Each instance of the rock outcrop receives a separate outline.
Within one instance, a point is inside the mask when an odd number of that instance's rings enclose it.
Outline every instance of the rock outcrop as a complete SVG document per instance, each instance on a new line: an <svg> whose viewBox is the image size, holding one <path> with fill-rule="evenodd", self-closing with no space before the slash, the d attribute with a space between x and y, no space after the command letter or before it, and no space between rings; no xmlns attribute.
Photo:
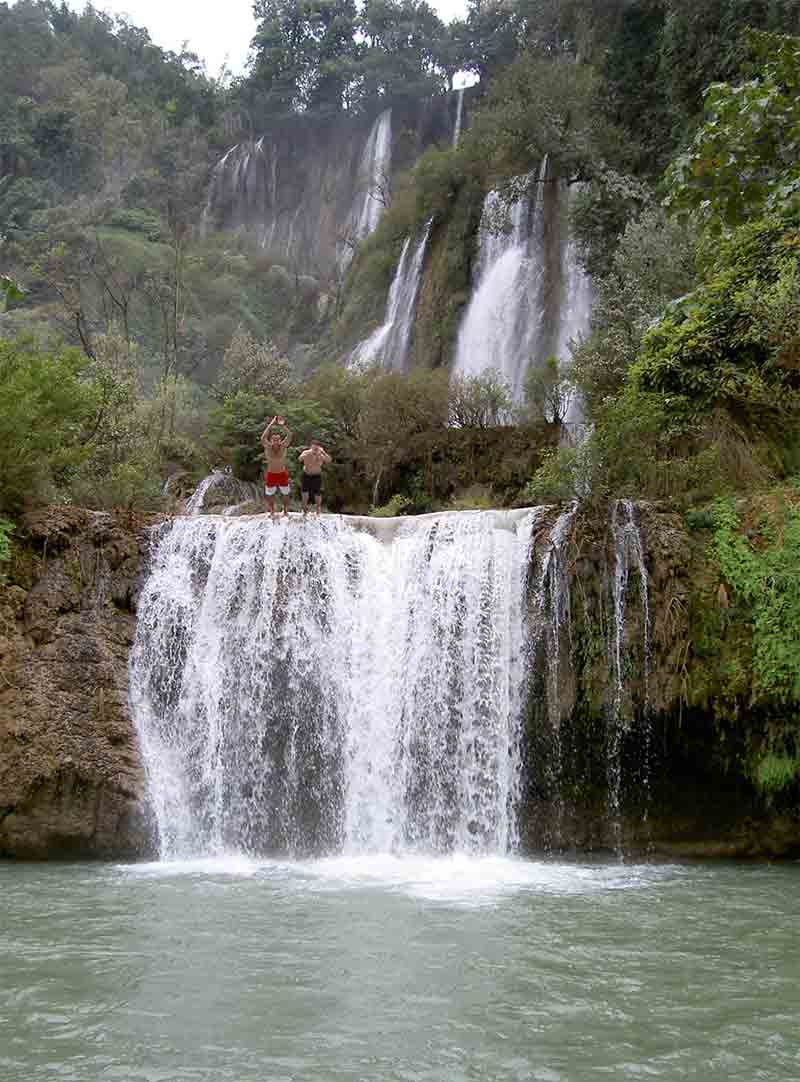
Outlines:
<svg viewBox="0 0 800 1082"><path fill-rule="evenodd" d="M536 638L524 731L524 795L520 826L524 844L531 850L619 850L681 856L774 857L800 853L800 777L768 790L758 783L758 766L778 744L796 707L757 697L751 688L752 649L745 619L733 620L720 587L720 572L708 555L709 533L669 510L643 506L635 509L647 586L646 604L637 565L631 567L623 593L624 626L617 647L616 671L612 653L619 600L613 593L619 548L607 507L561 513L570 520L559 549L560 580L531 582L531 617L540 621L561 590L556 636ZM134 637L137 599L150 545L147 520L69 508L51 508L23 518L15 535L13 564L0 591L0 857L133 859L154 854L154 833L146 802L144 770L128 708L128 655ZM559 512L555 509L542 520L540 547L546 543Z"/></svg>
<svg viewBox="0 0 800 1082"><path fill-rule="evenodd" d="M0 855L24 858L134 858L153 851L145 803L143 770L127 708L127 659L135 628L135 602L147 541L143 522L72 508L52 508L24 517L19 526L10 583L0 586Z"/></svg>

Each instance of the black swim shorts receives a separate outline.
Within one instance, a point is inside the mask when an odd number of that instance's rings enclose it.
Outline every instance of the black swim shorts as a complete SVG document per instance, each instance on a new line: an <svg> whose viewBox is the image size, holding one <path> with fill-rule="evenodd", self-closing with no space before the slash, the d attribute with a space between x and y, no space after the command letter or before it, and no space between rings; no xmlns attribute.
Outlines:
<svg viewBox="0 0 800 1082"><path fill-rule="evenodd" d="M301 491L307 493L311 496L318 496L321 492L321 474L310 474L303 472L301 482Z"/></svg>

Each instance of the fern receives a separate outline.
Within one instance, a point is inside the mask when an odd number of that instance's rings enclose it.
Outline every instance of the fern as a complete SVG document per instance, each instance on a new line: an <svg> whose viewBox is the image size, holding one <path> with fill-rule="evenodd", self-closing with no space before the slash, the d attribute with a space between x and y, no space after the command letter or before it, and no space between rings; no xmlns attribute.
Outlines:
<svg viewBox="0 0 800 1082"><path fill-rule="evenodd" d="M800 550L800 511L792 508L785 511L781 531L774 531L769 524L762 524L760 538L763 544L757 549L741 533L739 520L733 499L718 499L713 505L714 532L711 544L722 577L732 590L735 598L748 607L753 639L753 676L755 697L772 697L782 701L800 701Z"/></svg>

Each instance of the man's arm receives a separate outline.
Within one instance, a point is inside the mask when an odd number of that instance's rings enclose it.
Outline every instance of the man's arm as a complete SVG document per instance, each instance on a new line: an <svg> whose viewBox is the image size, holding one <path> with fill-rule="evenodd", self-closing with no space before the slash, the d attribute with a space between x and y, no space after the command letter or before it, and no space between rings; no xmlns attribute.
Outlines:
<svg viewBox="0 0 800 1082"><path fill-rule="evenodd" d="M261 441L262 445L266 444L269 438L270 433L277 420L277 417L273 417L273 418L267 425L264 431L261 436Z"/></svg>
<svg viewBox="0 0 800 1082"><path fill-rule="evenodd" d="M323 463L330 463L332 460L331 456L322 448L320 448L321 455Z"/></svg>
<svg viewBox="0 0 800 1082"><path fill-rule="evenodd" d="M292 442L293 437L291 431L284 424L286 434L282 442L284 449L288 449Z"/></svg>

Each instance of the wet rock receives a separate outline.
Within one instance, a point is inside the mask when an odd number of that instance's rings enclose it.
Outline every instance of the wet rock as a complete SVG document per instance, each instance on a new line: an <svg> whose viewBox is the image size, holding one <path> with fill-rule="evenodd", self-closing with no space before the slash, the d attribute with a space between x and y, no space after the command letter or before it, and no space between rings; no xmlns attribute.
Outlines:
<svg viewBox="0 0 800 1082"><path fill-rule="evenodd" d="M0 855L36 859L68 857L129 859L152 852L153 836L144 799L144 776L135 733L128 715L127 654L134 635L136 583L148 550L147 520L131 520L69 508L52 508L25 517L20 524L17 552L11 575L25 583L0 586Z"/></svg>

